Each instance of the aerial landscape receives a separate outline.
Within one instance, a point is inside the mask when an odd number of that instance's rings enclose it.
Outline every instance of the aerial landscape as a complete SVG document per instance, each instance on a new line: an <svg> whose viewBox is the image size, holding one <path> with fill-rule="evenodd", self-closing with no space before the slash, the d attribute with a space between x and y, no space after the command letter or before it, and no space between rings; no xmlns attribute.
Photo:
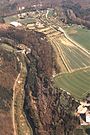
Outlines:
<svg viewBox="0 0 90 135"><path fill-rule="evenodd" d="M90 0L24 0L2 0L0 3L0 135L90 135Z"/></svg>

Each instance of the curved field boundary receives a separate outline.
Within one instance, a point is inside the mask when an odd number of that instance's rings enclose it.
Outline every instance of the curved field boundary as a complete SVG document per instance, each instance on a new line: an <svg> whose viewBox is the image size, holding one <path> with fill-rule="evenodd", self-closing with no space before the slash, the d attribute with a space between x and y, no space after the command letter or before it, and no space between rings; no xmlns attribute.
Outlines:
<svg viewBox="0 0 90 135"><path fill-rule="evenodd" d="M62 61L63 64L67 71L65 71L71 73L79 70L86 69L90 67L89 61L90 57L90 55L87 50L86 50L82 47L79 45L78 45L68 37L63 29L61 28L58 30L57 30L52 26L47 26L47 27L42 29L42 31L40 28L40 31L47 35L47 36L53 45L57 50L56 54L57 53L58 53L57 55L59 56ZM62 41L61 43L60 38L63 38L61 37L65 37L66 41L67 39L67 44L69 44L69 41L71 45L66 45L68 46L62 45ZM74 48L75 46L75 50ZM57 76L56 74L55 76Z"/></svg>
<svg viewBox="0 0 90 135"><path fill-rule="evenodd" d="M60 49L56 43L55 41L55 44L53 40L51 40L51 41L56 48L58 52L58 54L62 61L67 70L67 72L70 72L70 70L66 63L66 62L61 49Z"/></svg>
<svg viewBox="0 0 90 135"><path fill-rule="evenodd" d="M76 46L89 55L90 55L90 53L84 48L79 45L79 43L77 43L68 36L65 32L64 30L64 34L66 38Z"/></svg>

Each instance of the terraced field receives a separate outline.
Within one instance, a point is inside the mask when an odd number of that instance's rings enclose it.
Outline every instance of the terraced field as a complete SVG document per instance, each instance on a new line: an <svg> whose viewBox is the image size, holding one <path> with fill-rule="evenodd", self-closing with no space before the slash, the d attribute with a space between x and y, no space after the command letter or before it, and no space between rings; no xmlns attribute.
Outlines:
<svg viewBox="0 0 90 135"><path fill-rule="evenodd" d="M58 76L54 78L55 84L56 87L64 89L68 92L72 94L72 95L78 99L80 99L84 98L87 94L89 91L90 93L90 69L86 69L88 70L75 71L77 72L70 73L66 73Z"/></svg>
<svg viewBox="0 0 90 135"><path fill-rule="evenodd" d="M88 50L90 51L90 30L89 30L85 28L79 27L76 25L74 26L70 26L70 27L65 29L65 30L70 37L74 40L80 44Z"/></svg>
<svg viewBox="0 0 90 135"><path fill-rule="evenodd" d="M64 36L64 34L63 34L59 31L58 31L52 27L49 27L41 29L38 31L42 32L47 35L47 36L53 45L55 49L56 47L57 52L63 63L65 67L68 72L72 72L76 70L81 70L82 68L85 69L90 67L90 54L87 52L88 51L81 48L71 41Z"/></svg>
<svg viewBox="0 0 90 135"><path fill-rule="evenodd" d="M78 99L81 99L85 97L90 90L90 54L86 49L81 46L80 46L73 41L68 38L68 36L65 36L64 33L61 32L57 30L52 27L48 27L46 28L40 29L40 32L42 32L47 35L47 36L54 48L57 54L58 59L58 63L59 63L61 67L62 73L55 75L54 79L55 85L56 87L64 89Z"/></svg>
<svg viewBox="0 0 90 135"><path fill-rule="evenodd" d="M71 71L73 71L75 69L81 69L81 68L90 66L90 56L86 54L76 47L66 47L65 45L61 45L61 48L63 52L63 54L66 60L68 66L70 67Z"/></svg>

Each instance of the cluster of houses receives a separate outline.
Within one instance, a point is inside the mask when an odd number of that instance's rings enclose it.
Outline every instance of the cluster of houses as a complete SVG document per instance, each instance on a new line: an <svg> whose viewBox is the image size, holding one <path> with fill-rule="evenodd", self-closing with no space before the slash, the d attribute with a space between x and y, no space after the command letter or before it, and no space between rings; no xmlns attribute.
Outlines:
<svg viewBox="0 0 90 135"><path fill-rule="evenodd" d="M90 97L88 97L85 102L80 102L80 104L78 108L77 115L80 117L80 121L81 125L90 125Z"/></svg>

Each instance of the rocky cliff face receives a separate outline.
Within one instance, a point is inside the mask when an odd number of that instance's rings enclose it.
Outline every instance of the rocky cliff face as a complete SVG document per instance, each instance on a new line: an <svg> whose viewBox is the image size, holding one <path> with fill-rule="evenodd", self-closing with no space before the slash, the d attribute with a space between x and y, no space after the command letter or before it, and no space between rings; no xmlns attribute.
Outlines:
<svg viewBox="0 0 90 135"><path fill-rule="evenodd" d="M14 48L14 50L11 49L11 53L7 51L7 53L6 53L4 44L3 47L3 53L0 57L0 60L5 58L4 57L6 56L6 60L4 60L6 66L0 67L2 72L5 73L1 78L0 76L0 91L2 92L4 86L6 88L6 92L4 96L10 91L11 88L11 98L6 97L6 100L10 100L8 102L12 103L12 97L13 87L15 79L19 73L24 73L25 70L25 75L21 74L20 77L23 82L21 84L17 83L16 88L16 99L15 109L15 113L16 112L18 105L19 106L21 110L23 104L24 111L22 108L25 117L24 118L22 113L16 113L15 118L15 123L17 126L17 130L19 130L20 131L16 133L19 134L22 127L22 126L19 125L23 123L17 119L20 119L22 114L23 121L24 121L28 122L31 127L33 131L33 135L64 135L69 134L67 135L72 135L75 129L79 124L79 119L78 117L74 115L74 113L78 105L78 104L72 96L67 94L65 91L55 88L54 88L52 79L51 78L53 70L57 71L58 67L57 65L56 67L55 53L52 47L48 41L44 34L28 30L20 29L16 29L10 26L2 25L1 24L0 31L0 42L6 44L7 44L6 50L10 51L10 47ZM23 97L25 98L21 98L22 93L20 94L19 94L22 89L22 85L24 85L24 90ZM23 51L25 48L29 48L31 51L27 53ZM1 104L1 109L2 111L2 107L5 105L5 101ZM22 51L21 51L20 46L24 47ZM27 131L26 124L24 130ZM13 127L9 129L13 132ZM25 135L23 130L21 135ZM0 96L1 98L5 98L1 95ZM24 52L25 53L20 53L19 51ZM17 61L17 56L19 59L19 61ZM3 78L4 80L4 85L2 80ZM22 99L24 99L22 103L21 104ZM9 108L12 108L11 104ZM7 135L10 135L10 133L7 133ZM5 68L6 72L6 74L4 70ZM7 67L10 66L10 69ZM15 51L17 52L19 53L15 53ZM22 65L21 67L20 69L20 65ZM10 77L10 79L7 78ZM12 81L9 80L12 79ZM1 50L1 45L0 48ZM20 70L23 69L22 71ZM18 124L16 123L19 122Z"/></svg>

